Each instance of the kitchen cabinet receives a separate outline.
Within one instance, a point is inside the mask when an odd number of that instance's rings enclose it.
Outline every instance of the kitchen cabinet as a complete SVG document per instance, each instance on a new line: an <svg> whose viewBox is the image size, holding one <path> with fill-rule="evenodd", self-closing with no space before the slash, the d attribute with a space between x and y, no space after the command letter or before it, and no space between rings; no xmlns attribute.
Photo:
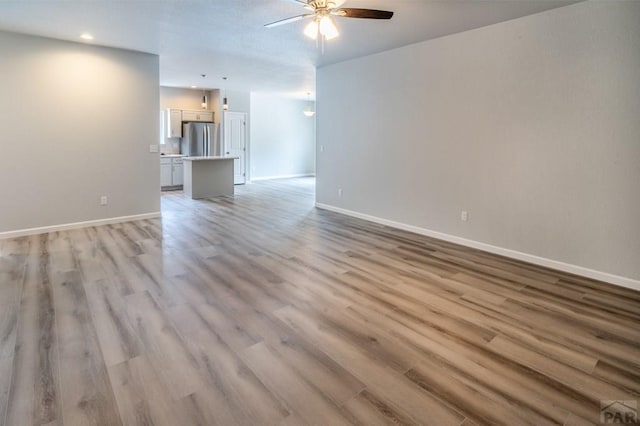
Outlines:
<svg viewBox="0 0 640 426"><path fill-rule="evenodd" d="M177 185L183 185L184 179L183 162L182 158L172 158L172 185L176 186Z"/></svg>
<svg viewBox="0 0 640 426"><path fill-rule="evenodd" d="M184 195L193 199L209 198L223 195L234 196L234 160L238 157L184 157Z"/></svg>
<svg viewBox="0 0 640 426"><path fill-rule="evenodd" d="M161 183L161 187L167 187L172 185L172 158L160 158Z"/></svg>
<svg viewBox="0 0 640 426"><path fill-rule="evenodd" d="M211 111L201 110L203 111L195 110L182 110L182 121L197 122L214 122L214 113Z"/></svg>
<svg viewBox="0 0 640 426"><path fill-rule="evenodd" d="M182 138L182 110L176 109L168 109L167 112L167 134L166 132L168 138Z"/></svg>
<svg viewBox="0 0 640 426"><path fill-rule="evenodd" d="M183 157L172 157L166 158L160 158L161 184L161 189L177 189L183 185L184 180L183 161Z"/></svg>
<svg viewBox="0 0 640 426"><path fill-rule="evenodd" d="M198 110L167 109L166 114L166 138L182 138L182 122L214 122L214 111Z"/></svg>

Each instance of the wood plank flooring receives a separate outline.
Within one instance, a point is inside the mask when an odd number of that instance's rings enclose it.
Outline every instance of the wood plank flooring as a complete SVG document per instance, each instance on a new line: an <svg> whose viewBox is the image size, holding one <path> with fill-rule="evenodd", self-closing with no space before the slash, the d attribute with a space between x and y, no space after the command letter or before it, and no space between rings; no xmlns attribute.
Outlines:
<svg viewBox="0 0 640 426"><path fill-rule="evenodd" d="M161 218L0 241L0 425L347 425L421 424L430 425L599 425L600 400L640 400L640 293L350 218L314 208L313 178L262 182L237 188L236 198L193 201L176 192L163 195Z"/></svg>

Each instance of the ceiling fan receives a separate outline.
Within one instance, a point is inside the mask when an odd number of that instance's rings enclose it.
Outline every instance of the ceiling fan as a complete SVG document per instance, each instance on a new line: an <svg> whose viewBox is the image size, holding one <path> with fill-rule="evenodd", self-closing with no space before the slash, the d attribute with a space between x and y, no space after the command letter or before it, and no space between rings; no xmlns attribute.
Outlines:
<svg viewBox="0 0 640 426"><path fill-rule="evenodd" d="M276 21L265 25L265 27L272 27L310 18L314 19L305 27L304 34L312 39L317 40L319 36L324 40L331 40L339 35L338 30L332 18L335 17L375 19L391 19L394 13L390 11L356 8L344 8L340 7L346 0L288 0L303 6L309 13L288 18Z"/></svg>

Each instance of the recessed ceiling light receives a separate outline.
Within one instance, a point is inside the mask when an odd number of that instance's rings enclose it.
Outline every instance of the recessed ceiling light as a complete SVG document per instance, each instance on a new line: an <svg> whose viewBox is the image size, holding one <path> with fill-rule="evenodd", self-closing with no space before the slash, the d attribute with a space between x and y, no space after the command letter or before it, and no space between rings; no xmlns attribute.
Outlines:
<svg viewBox="0 0 640 426"><path fill-rule="evenodd" d="M87 33L83 33L80 37L81 39L86 40L93 40L94 38L91 34Z"/></svg>
<svg viewBox="0 0 640 426"><path fill-rule="evenodd" d="M197 88L197 86L193 85L190 87L193 89Z"/></svg>

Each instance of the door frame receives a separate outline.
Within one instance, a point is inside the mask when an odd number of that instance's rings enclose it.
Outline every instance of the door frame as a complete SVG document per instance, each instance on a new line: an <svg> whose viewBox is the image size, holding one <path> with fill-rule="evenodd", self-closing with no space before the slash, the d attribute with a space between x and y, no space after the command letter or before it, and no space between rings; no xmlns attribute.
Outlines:
<svg viewBox="0 0 640 426"><path fill-rule="evenodd" d="M223 111L222 124L222 145L223 151L225 156L227 151L226 128L226 122L228 114L240 114L244 116L245 128L245 151L244 160L245 180L245 184L251 183L251 177L249 165L250 163L250 143L249 120L249 115L247 112L233 111Z"/></svg>

